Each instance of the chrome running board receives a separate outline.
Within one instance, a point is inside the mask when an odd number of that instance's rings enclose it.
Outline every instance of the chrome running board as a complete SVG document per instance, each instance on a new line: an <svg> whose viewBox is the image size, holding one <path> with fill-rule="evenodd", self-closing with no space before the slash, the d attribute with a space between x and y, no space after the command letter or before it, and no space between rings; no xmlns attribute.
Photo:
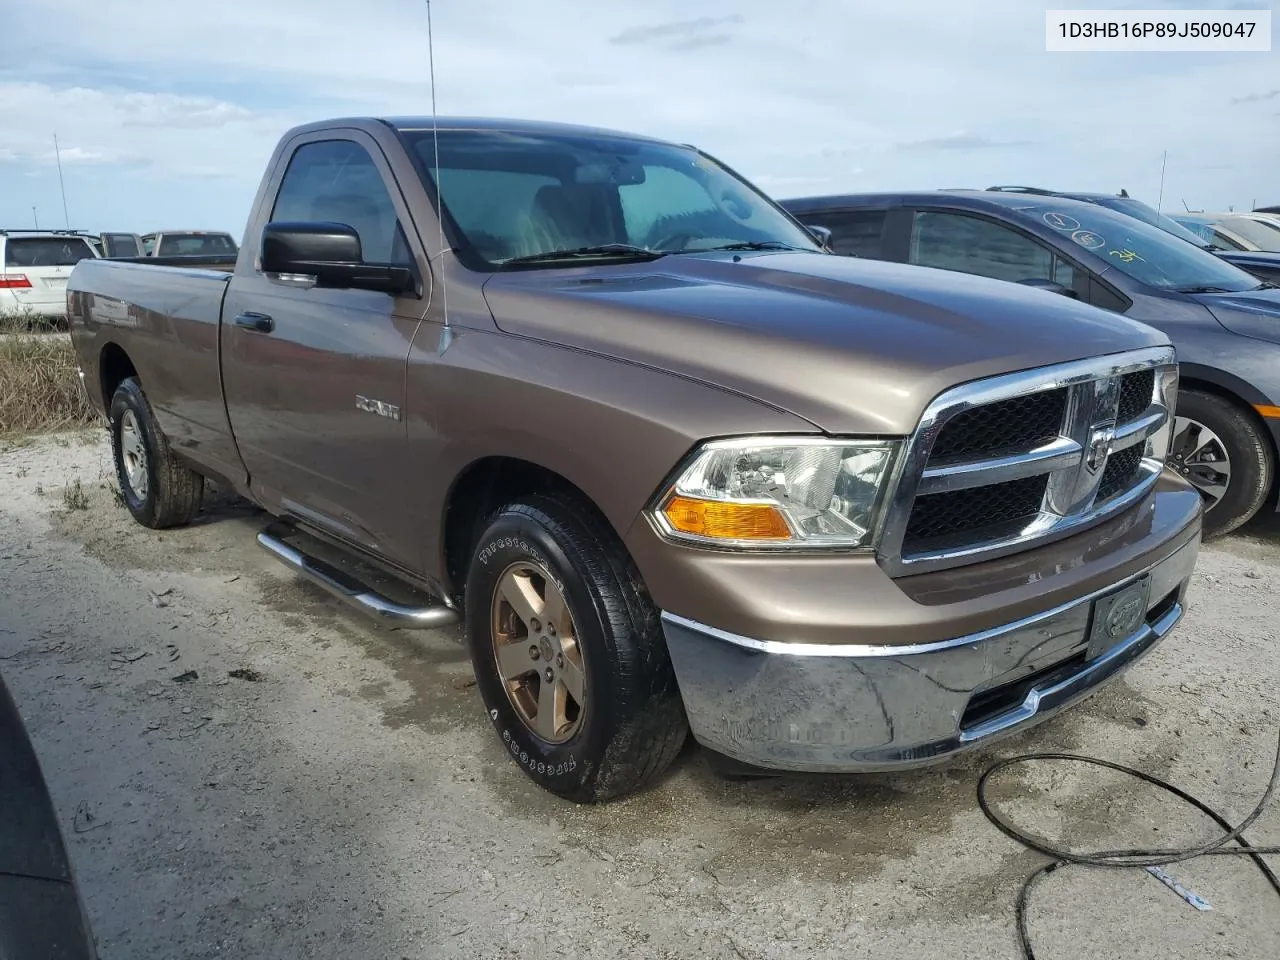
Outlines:
<svg viewBox="0 0 1280 960"><path fill-rule="evenodd" d="M456 624L460 618L458 612L441 601L420 605L410 605L399 603L374 590L350 574L315 556L308 555L281 538L294 531L273 524L257 534L257 542L269 554L329 593L370 617L378 625L388 629L433 629Z"/></svg>

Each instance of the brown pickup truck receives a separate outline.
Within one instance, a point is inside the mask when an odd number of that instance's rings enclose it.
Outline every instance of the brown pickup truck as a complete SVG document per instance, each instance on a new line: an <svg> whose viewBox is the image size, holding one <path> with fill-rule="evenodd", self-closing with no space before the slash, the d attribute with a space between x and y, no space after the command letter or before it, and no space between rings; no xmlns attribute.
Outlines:
<svg viewBox="0 0 1280 960"><path fill-rule="evenodd" d="M205 477L230 486L276 518L258 537L273 555L387 625L430 628L463 619L481 697L500 738L527 774L552 792L584 802L632 792L670 764L690 730L721 771L875 771L935 761L1049 717L1137 660L1177 624L1200 543L1199 495L1163 467L1177 385L1175 355L1162 333L1065 298L980 277L837 256L736 173L695 148L604 130L526 122L402 119L341 119L290 130L269 161L233 272L89 259L69 279L69 315L88 393L107 416L122 495L137 521L155 529L189 522L199 511Z"/></svg>

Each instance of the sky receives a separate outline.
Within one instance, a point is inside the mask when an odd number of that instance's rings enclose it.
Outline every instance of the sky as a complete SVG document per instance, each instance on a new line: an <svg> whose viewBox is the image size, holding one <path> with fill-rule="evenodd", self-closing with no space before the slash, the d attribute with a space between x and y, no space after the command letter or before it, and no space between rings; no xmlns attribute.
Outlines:
<svg viewBox="0 0 1280 960"><path fill-rule="evenodd" d="M1219 210L1280 202L1280 43L1269 53L1046 53L1045 8L1265 8L1267 4L1213 0L1124 0L1120 3L1012 0L650 0L631 4L568 0L432 0L437 108L441 115L496 116L586 123L698 144L778 198L825 193L1020 184L1128 193L1156 205L1164 151L1168 154L1162 208ZM70 226L90 230L224 229L239 239L263 169L280 135L293 125L336 116L431 114L426 0L141 0L13 0L4 4L4 55L0 62L0 227L41 226L65 226L53 138L58 137Z"/></svg>

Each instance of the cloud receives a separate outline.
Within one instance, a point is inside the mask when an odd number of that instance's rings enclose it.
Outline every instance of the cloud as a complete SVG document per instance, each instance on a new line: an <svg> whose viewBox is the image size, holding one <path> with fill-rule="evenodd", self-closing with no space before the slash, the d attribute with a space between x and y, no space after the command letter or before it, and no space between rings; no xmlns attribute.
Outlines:
<svg viewBox="0 0 1280 960"><path fill-rule="evenodd" d="M719 46L730 43L733 39L731 35L723 33L717 34L707 34L690 37L686 39L674 42L667 46L668 50L680 52L697 50L715 46Z"/></svg>
<svg viewBox="0 0 1280 960"><path fill-rule="evenodd" d="M961 151L1001 149L1034 145L1035 141L1022 139L1000 140L980 135L965 133L955 134L900 143L896 145L896 149L904 151Z"/></svg>
<svg viewBox="0 0 1280 960"><path fill-rule="evenodd" d="M1272 100L1280 96L1280 89L1273 89L1262 93L1252 93L1244 96L1232 98L1231 102L1236 104L1241 103L1255 102Z"/></svg>
<svg viewBox="0 0 1280 960"><path fill-rule="evenodd" d="M52 165L56 160L52 139L57 133L63 165L143 165L153 167L159 177L180 177L197 166L208 169L224 157L230 169L239 169L242 162L235 153L248 135L269 148L280 129L242 107L212 98L90 88L79 86L61 88L37 82L0 82L0 156L5 162Z"/></svg>
<svg viewBox="0 0 1280 960"><path fill-rule="evenodd" d="M630 28L610 37L608 42L615 45L656 44L672 49L695 49L699 46L716 45L729 42L730 36L723 32L708 33L718 27L744 23L744 17L740 14L721 17L703 17L690 20L671 22L645 27Z"/></svg>
<svg viewBox="0 0 1280 960"><path fill-rule="evenodd" d="M770 190L778 188L789 189L800 186L815 186L824 185L832 182L832 178L823 176L801 176L758 174L751 179L757 186ZM859 169L855 168L842 171L845 175L854 175L863 172Z"/></svg>
<svg viewBox="0 0 1280 960"><path fill-rule="evenodd" d="M693 6L686 0L648 0L643 7L550 0L532 6L503 0L442 0L432 4L437 102L442 114L523 117L610 127L696 144L775 191L873 191L1001 182L1109 190L1123 182L1134 195L1153 202L1159 187L1161 152L1170 151L1165 193L1207 208L1239 207L1272 188L1280 124L1256 124L1242 139L1224 98L1275 89L1274 58L1185 53L1167 58L1120 54L1048 55L1043 49L1044 9L1015 0L965 5L949 0L897 0L890 4L838 4L823 0L723 0ZM425 4L411 0L238 0L199 4L142 4L132 0L43 0L5 8L5 56L0 67L0 221L26 222L32 205L62 211L51 137L85 157L63 165L69 204L79 226L118 229L189 223L241 232L265 165L281 134L295 124L333 116L429 114L431 105ZM1229 170L1197 169L1221 160L1222 142L1233 143ZM1126 0L1132 7L1168 8L1173 0Z"/></svg>

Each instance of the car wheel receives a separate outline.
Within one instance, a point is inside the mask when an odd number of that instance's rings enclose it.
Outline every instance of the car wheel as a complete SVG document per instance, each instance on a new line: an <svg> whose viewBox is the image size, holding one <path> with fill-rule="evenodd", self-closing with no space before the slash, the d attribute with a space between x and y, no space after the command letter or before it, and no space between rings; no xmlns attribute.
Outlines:
<svg viewBox="0 0 1280 960"><path fill-rule="evenodd" d="M627 554L610 530L587 520L591 510L570 497L536 496L505 506L493 516L474 551L467 580L465 604L468 640L479 692L506 750L530 778L549 791L577 802L600 802L633 792L659 775L674 760L686 738L688 726L656 610Z"/></svg>
<svg viewBox="0 0 1280 960"><path fill-rule="evenodd" d="M1205 506L1204 535L1206 539L1224 535L1244 524L1258 512L1270 491L1274 467L1272 450L1259 426L1245 409L1219 396L1194 390L1184 390L1178 396L1173 434L1167 464L1200 491Z"/></svg>
<svg viewBox="0 0 1280 960"><path fill-rule="evenodd" d="M156 423L150 406L136 378L124 379L116 391L109 408L109 427L118 484L125 504L135 520L147 527L158 529L183 525L190 522L199 511L203 493L204 478L174 458L166 439Z"/></svg>

